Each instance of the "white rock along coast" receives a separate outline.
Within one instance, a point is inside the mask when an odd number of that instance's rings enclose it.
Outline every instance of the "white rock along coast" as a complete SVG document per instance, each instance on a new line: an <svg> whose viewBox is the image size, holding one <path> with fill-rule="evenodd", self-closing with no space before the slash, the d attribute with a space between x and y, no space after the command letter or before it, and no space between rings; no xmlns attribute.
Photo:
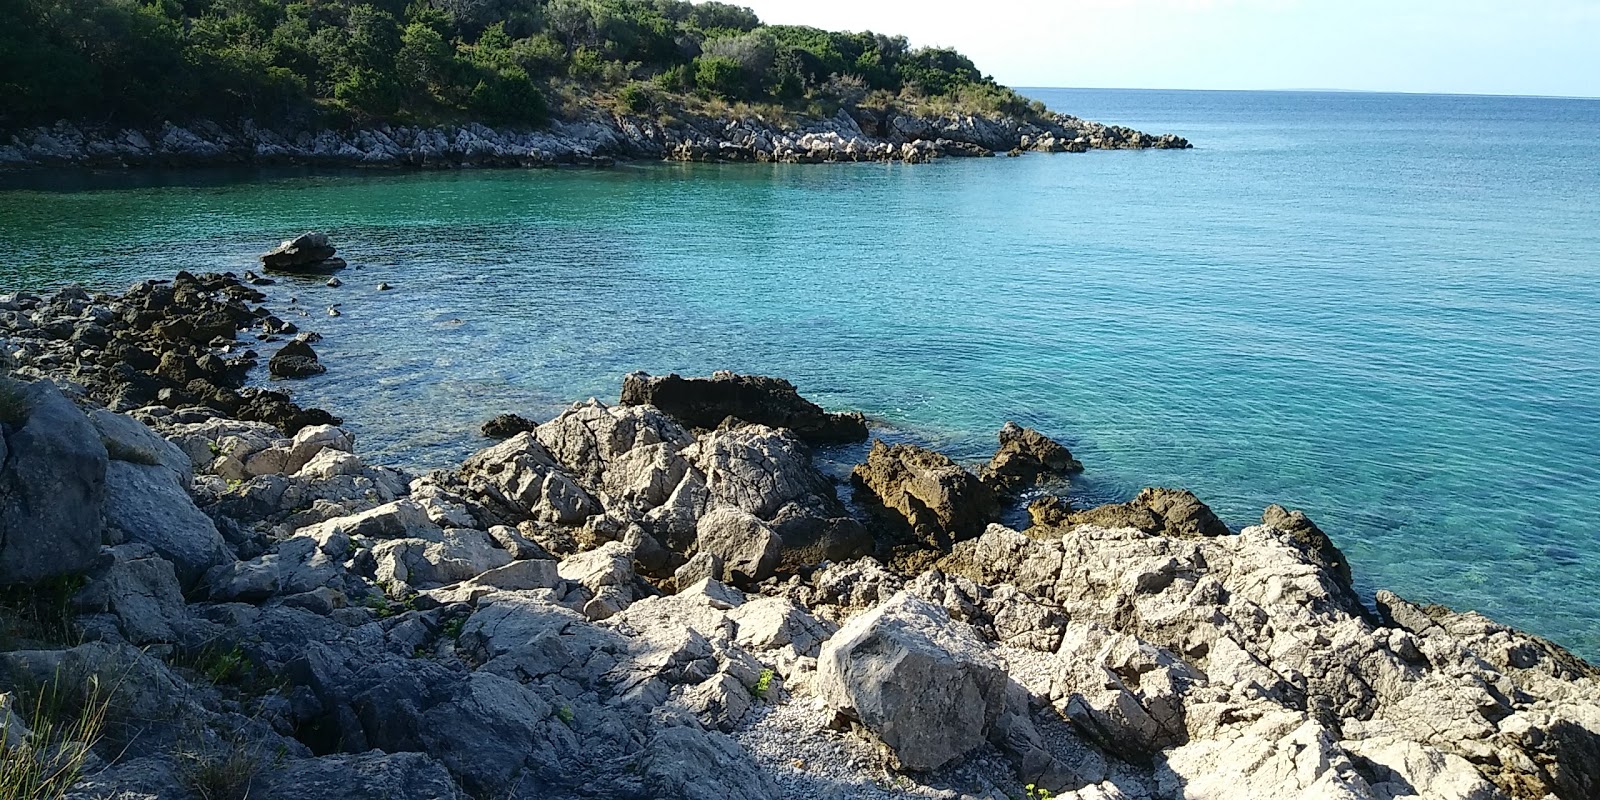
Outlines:
<svg viewBox="0 0 1600 800"><path fill-rule="evenodd" d="M1337 546L1305 515L1271 506L1257 525L1230 531L1192 493L1152 488L1126 503L1079 510L1065 497L1033 502L1033 526L1017 531L993 522L1020 491L1084 467L1043 433L1007 425L994 460L974 468L913 445L876 445L844 488L813 466L811 444L866 438L867 420L817 409L782 380L720 374L706 379L628 375L618 404L583 401L550 420L497 419L495 441L455 469L416 475L369 462L335 415L299 406L251 371L291 341L286 367L311 375L316 339L269 311L256 287L229 275L183 275L108 295L70 288L46 296L0 295L0 530L5 652L0 652L0 745L9 764L72 765L71 798L819 798L1206 798L1587 800L1600 795L1600 671L1554 644L1476 615L1413 603L1387 592L1359 598ZM72 722L95 708L104 718L87 729Z"/></svg>

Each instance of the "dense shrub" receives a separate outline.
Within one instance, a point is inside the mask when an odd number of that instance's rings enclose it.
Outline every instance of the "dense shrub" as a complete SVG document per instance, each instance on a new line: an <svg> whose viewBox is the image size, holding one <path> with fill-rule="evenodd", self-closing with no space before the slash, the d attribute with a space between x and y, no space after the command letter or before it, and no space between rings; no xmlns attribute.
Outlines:
<svg viewBox="0 0 1600 800"><path fill-rule="evenodd" d="M634 82L648 80L659 92L768 103L854 105L867 95L993 109L1030 111L1024 100L982 75L970 60L948 49L911 49L905 38L792 26L764 26L752 12L737 5L659 0L0 0L0 129L67 119L105 123L152 123L171 118L266 116L317 111L327 119L451 120L470 116L531 124L547 115L545 97L582 98L610 94L630 109L646 101ZM829 94L847 88L849 97Z"/></svg>
<svg viewBox="0 0 1600 800"><path fill-rule="evenodd" d="M720 56L702 56L695 61L695 80L697 88L706 95L717 97L736 98L744 95L747 79L744 71L738 63L726 57Z"/></svg>

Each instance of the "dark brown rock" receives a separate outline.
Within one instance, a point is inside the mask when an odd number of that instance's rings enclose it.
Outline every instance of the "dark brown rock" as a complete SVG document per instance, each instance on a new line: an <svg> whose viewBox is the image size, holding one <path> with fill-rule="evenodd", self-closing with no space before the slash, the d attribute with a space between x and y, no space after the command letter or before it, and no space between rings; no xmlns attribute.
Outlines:
<svg viewBox="0 0 1600 800"><path fill-rule="evenodd" d="M862 442L868 437L865 418L860 413L827 413L819 406L801 397L794 386L786 380L759 376L739 375L724 371L715 373L711 378L684 378L674 374L656 378L640 371L624 377L621 399L623 405L653 405L688 426L707 429L716 428L729 418L792 430L803 439L813 442Z"/></svg>
<svg viewBox="0 0 1600 800"><path fill-rule="evenodd" d="M1262 524L1288 533L1310 550L1314 562L1331 572L1345 590L1351 591L1352 577L1348 561L1325 533L1300 510L1289 511L1281 505L1273 504L1266 508L1262 516Z"/></svg>
<svg viewBox="0 0 1600 800"><path fill-rule="evenodd" d="M856 466L851 475L858 497L881 509L886 517L906 525L918 540L937 549L946 550L954 543L978 535L997 513L998 505L993 493L979 478L946 456L911 444L886 445L876 440L865 463Z"/></svg>
<svg viewBox="0 0 1600 800"><path fill-rule="evenodd" d="M271 376L275 378L301 378L324 373L326 369L319 361L315 352L308 343L300 340L291 340L271 358L268 365Z"/></svg>
<svg viewBox="0 0 1600 800"><path fill-rule="evenodd" d="M1046 495L1036 498L1027 504L1027 508L1033 525L1037 527L1054 527L1062 525L1073 512L1073 507L1068 499L1055 495Z"/></svg>

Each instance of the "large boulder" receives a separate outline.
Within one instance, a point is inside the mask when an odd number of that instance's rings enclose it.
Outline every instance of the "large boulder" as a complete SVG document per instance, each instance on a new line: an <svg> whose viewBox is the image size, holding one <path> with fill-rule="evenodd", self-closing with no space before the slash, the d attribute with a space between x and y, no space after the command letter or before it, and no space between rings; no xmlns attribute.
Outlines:
<svg viewBox="0 0 1600 800"><path fill-rule="evenodd" d="M720 560L729 577L738 576L742 581L757 582L771 576L780 562L783 540L770 526L750 513L738 508L724 506L709 511L699 520L694 550L689 555L704 553ZM714 575L720 581L724 576Z"/></svg>
<svg viewBox="0 0 1600 800"><path fill-rule="evenodd" d="M320 800L337 797L343 800L465 800L468 796L460 789L444 766L428 755L413 752L385 753L374 750L360 755L333 755L310 759L275 761L250 784L248 796L260 800Z"/></svg>
<svg viewBox="0 0 1600 800"><path fill-rule="evenodd" d="M377 564L376 577L379 583L393 586L430 587L467 580L511 563L511 554L498 548L488 533L467 529L446 529L437 536L426 539L400 539L381 542L372 548L372 554Z"/></svg>
<svg viewBox="0 0 1600 800"><path fill-rule="evenodd" d="M11 384L0 388L14 393L19 419L0 422L0 529L0 583L25 583L86 570L94 564L101 545L108 459L106 448L91 421L50 382L41 381L25 386Z"/></svg>
<svg viewBox="0 0 1600 800"><path fill-rule="evenodd" d="M131 544L108 549L86 586L72 598L72 605L78 612L104 615L126 641L139 646L177 641L180 632L192 624L188 617L183 595L171 562L157 556L153 549L143 545Z"/></svg>
<svg viewBox="0 0 1600 800"><path fill-rule="evenodd" d="M607 406L595 400L573 406L553 419L539 426L536 433L538 442L588 490L608 497L617 502L649 506L659 504L683 475L684 463L676 454L694 442L694 437L679 424L657 409L649 407Z"/></svg>
<svg viewBox="0 0 1600 800"><path fill-rule="evenodd" d="M1022 427L1013 422L1007 422L998 434L999 446L996 453L980 472L981 479L998 493L1011 493L1032 485L1047 475L1066 475L1082 471L1083 465L1074 458L1067 448L1033 429Z"/></svg>
<svg viewBox="0 0 1600 800"><path fill-rule="evenodd" d="M1291 511L1274 503L1265 509L1262 516L1262 524L1289 534L1307 548L1320 568L1328 570L1339 584L1353 596L1352 575L1348 561L1327 535L1303 512L1298 510Z"/></svg>
<svg viewBox="0 0 1600 800"><path fill-rule="evenodd" d="M686 424L698 428L715 428L729 418L775 427L788 428L804 439L815 442L858 442L868 438L865 418L859 413L827 413L819 406L801 397L795 387L786 380L718 371L709 378L684 378L674 374L657 377L641 372L630 373L624 379L621 395L622 405L652 405Z"/></svg>
<svg viewBox="0 0 1600 800"><path fill-rule="evenodd" d="M980 479L946 456L911 444L886 445L878 440L873 446L865 463L856 466L851 476L859 494L882 508L886 515L908 526L917 539L934 548L948 549L952 543L978 535L997 513L997 503L993 493Z"/></svg>
<svg viewBox="0 0 1600 800"><path fill-rule="evenodd" d="M794 501L808 499L837 503L832 484L812 465L808 448L790 432L761 425L746 425L738 428L711 432L684 452L704 479L706 490L713 504L724 504L741 508L763 519L771 519L785 506Z"/></svg>
<svg viewBox="0 0 1600 800"><path fill-rule="evenodd" d="M285 242L260 256L260 262L266 269L289 272L326 272L346 267L344 260L335 257L336 250L324 233L306 233Z"/></svg>
<svg viewBox="0 0 1600 800"><path fill-rule="evenodd" d="M105 503L106 539L109 544L140 543L148 545L174 565L180 582L187 588L196 584L208 569L236 560L211 518L197 508L186 487L180 486L167 467L111 460L105 472Z"/></svg>
<svg viewBox="0 0 1600 800"><path fill-rule="evenodd" d="M791 431L753 424L708 432L676 455L682 464L682 474L666 495L647 512L644 523L665 546L684 553L697 536L697 520L709 510L722 505L743 510L772 523L785 514L792 526L797 515L821 519L841 518L846 515L830 481L813 466L808 448Z"/></svg>
<svg viewBox="0 0 1600 800"><path fill-rule="evenodd" d="M953 621L944 609L903 591L872 611L857 616L823 645L818 660L818 692L833 709L877 736L905 769L920 771L936 770L983 745L1006 707L1008 680L1004 671L966 624Z"/></svg>
<svg viewBox="0 0 1600 800"><path fill-rule="evenodd" d="M194 466L186 452L143 423L129 416L101 408L89 411L90 419L112 459L147 464L156 463L169 469L180 486L189 487L193 482Z"/></svg>

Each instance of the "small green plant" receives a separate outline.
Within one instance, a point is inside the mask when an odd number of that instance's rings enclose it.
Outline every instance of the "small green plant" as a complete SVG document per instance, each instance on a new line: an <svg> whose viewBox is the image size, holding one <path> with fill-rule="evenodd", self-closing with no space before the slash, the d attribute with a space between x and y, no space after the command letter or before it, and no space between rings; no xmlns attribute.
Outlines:
<svg viewBox="0 0 1600 800"><path fill-rule="evenodd" d="M206 660L202 667L202 671L210 682L214 684L220 684L227 683L239 677L246 663L245 657L242 651L236 646L228 651L221 652Z"/></svg>
<svg viewBox="0 0 1600 800"><path fill-rule="evenodd" d="M236 492L243 486L244 482L239 479L229 479L226 484L226 492Z"/></svg>
<svg viewBox="0 0 1600 800"><path fill-rule="evenodd" d="M372 610L379 619L386 619L393 616L397 613L394 606L384 593L370 595L363 601L363 605Z"/></svg>
<svg viewBox="0 0 1600 800"><path fill-rule="evenodd" d="M616 94L616 103L619 111L626 113L641 114L650 110L654 103L651 93L642 83L631 83L618 90Z"/></svg>
<svg viewBox="0 0 1600 800"><path fill-rule="evenodd" d="M1054 800L1054 795L1050 790L1032 783L1028 783L1025 787L1026 796L1027 800Z"/></svg>
<svg viewBox="0 0 1600 800"><path fill-rule="evenodd" d="M563 705L556 709L556 716L565 724L571 726L575 719L575 714L572 709L568 706Z"/></svg>
<svg viewBox="0 0 1600 800"><path fill-rule="evenodd" d="M214 441L207 441L207 447L210 453L214 457L218 457L222 456L224 452L218 443Z"/></svg>
<svg viewBox="0 0 1600 800"><path fill-rule="evenodd" d="M760 674L752 692L754 696L761 699L765 699L771 688L775 675L774 671L769 668L763 670Z"/></svg>
<svg viewBox="0 0 1600 800"><path fill-rule="evenodd" d="M465 617L457 617L443 624L440 635L453 641L458 641L464 627Z"/></svg>
<svg viewBox="0 0 1600 800"><path fill-rule="evenodd" d="M13 729L9 725L0 735L0 798L36 798L43 800L63 798L80 777L92 747L102 739L107 721L112 693L104 690L95 676L75 688L82 693L66 691L59 679L38 692L29 704L28 734L19 741L7 741Z"/></svg>

